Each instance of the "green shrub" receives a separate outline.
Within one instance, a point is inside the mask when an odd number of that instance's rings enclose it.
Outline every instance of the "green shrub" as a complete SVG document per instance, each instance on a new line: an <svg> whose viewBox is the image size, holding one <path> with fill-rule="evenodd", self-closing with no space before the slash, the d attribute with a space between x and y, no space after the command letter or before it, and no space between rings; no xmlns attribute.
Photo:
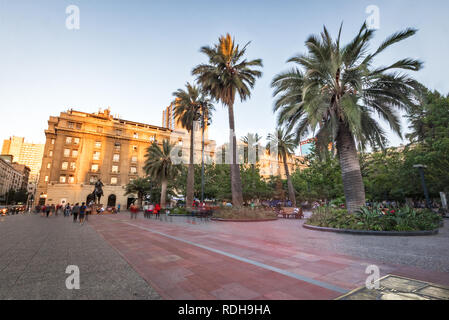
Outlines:
<svg viewBox="0 0 449 320"><path fill-rule="evenodd" d="M276 214L273 211L260 208L251 209L253 208L229 208L223 207L213 213L213 217L221 219L240 220L259 220L272 219L277 218Z"/></svg>
<svg viewBox="0 0 449 320"><path fill-rule="evenodd" d="M341 229L381 231L412 231L433 230L439 228L442 219L439 215L429 210L417 210L412 208L406 207L394 210L386 209L381 209L379 206L371 208L364 207L353 214L348 214L346 210L331 208L333 207L318 207L307 221L308 224L321 227L327 227Z"/></svg>

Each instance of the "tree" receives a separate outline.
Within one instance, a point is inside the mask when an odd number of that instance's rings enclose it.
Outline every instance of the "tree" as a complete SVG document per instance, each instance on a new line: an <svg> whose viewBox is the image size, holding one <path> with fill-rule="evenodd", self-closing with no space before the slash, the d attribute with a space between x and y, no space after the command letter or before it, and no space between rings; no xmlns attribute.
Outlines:
<svg viewBox="0 0 449 320"><path fill-rule="evenodd" d="M190 157L188 167L186 199L186 206L191 209L194 198L194 156L194 137L195 127L194 129L195 122L199 120L200 116L199 112L200 108L200 91L198 87L187 83L186 86L186 90L179 89L172 94L176 97L175 104L175 117L179 122L190 134Z"/></svg>
<svg viewBox="0 0 449 320"><path fill-rule="evenodd" d="M162 148L155 142L147 149L146 158L144 169L150 178L158 182L161 186L161 197L160 202L161 208L166 208L167 191L167 187L169 180L174 178L174 177L179 171L179 167L173 164L171 158L171 154L175 147L175 144L170 144L168 140L164 140L163 143Z"/></svg>
<svg viewBox="0 0 449 320"><path fill-rule="evenodd" d="M237 144L235 132L234 104L237 93L243 102L250 97L252 88L254 88L256 79L263 74L258 70L253 67L262 67L262 59L257 59L249 61L243 58L249 43L242 48L234 42L230 35L228 34L219 38L219 43L212 47L206 46L201 48L201 52L208 56L209 63L199 65L193 69L192 74L197 76L197 80L204 90L209 93L212 98L220 102L228 108L230 133L230 142L232 146L231 177L232 195L232 199L234 206L238 207L242 206L243 202L242 186L239 166L237 160Z"/></svg>
<svg viewBox="0 0 449 320"><path fill-rule="evenodd" d="M368 145L384 147L386 140L386 135L373 115L378 115L389 124L392 131L401 136L400 118L397 111L407 110L414 105L418 83L412 78L397 70L419 71L422 66L422 62L409 58L403 59L385 67L373 68L373 60L387 48L416 34L417 30L409 29L391 35L372 53L368 53L368 46L375 33L364 24L355 38L345 46L340 46L341 27L336 41L333 40L325 26L320 37L313 35L306 40L307 54L300 54L288 60L300 66L275 76L272 85L276 99L274 109L278 114L279 125L286 125L289 130L294 129L298 139L312 132L317 132L317 149L324 150L330 142L335 142L342 173L342 178L348 211L353 212L365 204L365 193L357 151L357 144L361 150Z"/></svg>
<svg viewBox="0 0 449 320"><path fill-rule="evenodd" d="M296 206L296 193L294 188L292 182L288 166L288 161L294 153L294 149L296 148L295 135L279 127L274 133L267 136L268 142L267 146L267 150L271 150L271 146L277 146L277 156L279 160L283 162L285 172L287 179L289 198L295 208Z"/></svg>
<svg viewBox="0 0 449 320"><path fill-rule="evenodd" d="M139 178L135 179L128 184L125 188L125 196L132 194L137 194L139 208L142 208L143 197L150 193L152 188L152 184L149 178L145 177L146 178Z"/></svg>

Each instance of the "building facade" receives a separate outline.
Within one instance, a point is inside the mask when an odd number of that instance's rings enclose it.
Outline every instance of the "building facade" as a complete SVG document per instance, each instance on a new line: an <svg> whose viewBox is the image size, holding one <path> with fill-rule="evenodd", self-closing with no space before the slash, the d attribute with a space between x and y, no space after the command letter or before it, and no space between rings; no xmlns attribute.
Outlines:
<svg viewBox="0 0 449 320"><path fill-rule="evenodd" d="M37 144L25 142L25 138L21 137L16 137L14 136L7 140L4 140L2 148L2 155L12 155L15 163L16 162L19 164L24 165L30 168L30 174L29 181L37 181L41 166L44 150L44 144Z"/></svg>
<svg viewBox="0 0 449 320"><path fill-rule="evenodd" d="M37 201L41 204L54 204L86 202L87 198L93 191L95 182L101 180L104 185L103 189L104 193L101 203L106 206L116 206L120 204L122 208L127 207L134 199L133 195L125 196L125 186L134 179L145 176L143 168L147 149L154 141L161 146L164 139L179 145L183 155L188 155L188 135L180 130L174 131L170 129L116 118L107 110L92 114L73 110L60 113L57 117L51 116L48 122L48 128L45 132L46 140L36 197ZM197 143L198 148L202 145Z"/></svg>
<svg viewBox="0 0 449 320"><path fill-rule="evenodd" d="M4 158L0 156L0 196L4 201L3 197L8 191L12 190L17 191L23 188L23 174L19 171L14 168L13 164Z"/></svg>

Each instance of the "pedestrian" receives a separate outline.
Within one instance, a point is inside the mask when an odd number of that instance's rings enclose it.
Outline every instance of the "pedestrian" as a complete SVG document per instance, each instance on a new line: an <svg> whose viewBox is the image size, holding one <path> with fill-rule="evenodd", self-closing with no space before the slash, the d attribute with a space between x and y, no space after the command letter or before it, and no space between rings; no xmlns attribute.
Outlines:
<svg viewBox="0 0 449 320"><path fill-rule="evenodd" d="M155 215L156 213L156 218L159 218L160 216L160 212L161 208L159 204L156 204L154 210Z"/></svg>
<svg viewBox="0 0 449 320"><path fill-rule="evenodd" d="M150 203L149 207L148 208L148 218L151 218L152 213L153 215L154 209L155 207L153 203Z"/></svg>
<svg viewBox="0 0 449 320"><path fill-rule="evenodd" d="M64 217L69 217L71 213L71 207L69 202L64 209Z"/></svg>
<svg viewBox="0 0 449 320"><path fill-rule="evenodd" d="M131 215L131 219L137 219L137 215L138 209L136 205L132 204L130 208Z"/></svg>
<svg viewBox="0 0 449 320"><path fill-rule="evenodd" d="M57 216L56 209L55 205L53 203L50 208L50 216L54 214Z"/></svg>
<svg viewBox="0 0 449 320"><path fill-rule="evenodd" d="M76 203L72 210L73 218L73 222L76 223L78 216L80 212L80 208L79 203Z"/></svg>
<svg viewBox="0 0 449 320"><path fill-rule="evenodd" d="M46 213L46 217L48 218L51 212L51 206L47 206L45 207Z"/></svg>
<svg viewBox="0 0 449 320"><path fill-rule="evenodd" d="M85 216L85 221L88 221L88 215L92 213L92 205L86 207Z"/></svg>
<svg viewBox="0 0 449 320"><path fill-rule="evenodd" d="M117 209L118 213L120 213L120 210L121 206L122 205L118 204Z"/></svg>
<svg viewBox="0 0 449 320"><path fill-rule="evenodd" d="M84 223L86 213L87 209L87 207L84 202L83 202L80 208L79 216L80 224L81 225L85 224Z"/></svg>

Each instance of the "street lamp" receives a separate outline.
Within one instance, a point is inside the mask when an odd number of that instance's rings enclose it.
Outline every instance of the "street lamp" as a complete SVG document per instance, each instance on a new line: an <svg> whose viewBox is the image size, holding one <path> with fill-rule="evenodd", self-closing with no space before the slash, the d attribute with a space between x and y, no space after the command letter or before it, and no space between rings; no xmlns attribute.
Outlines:
<svg viewBox="0 0 449 320"><path fill-rule="evenodd" d="M423 188L426 200L426 205L428 209L431 209L431 204L428 190L426 184L424 174L424 169L428 168L427 167L426 165L419 164L412 166L415 168L417 168L420 174L422 186Z"/></svg>

